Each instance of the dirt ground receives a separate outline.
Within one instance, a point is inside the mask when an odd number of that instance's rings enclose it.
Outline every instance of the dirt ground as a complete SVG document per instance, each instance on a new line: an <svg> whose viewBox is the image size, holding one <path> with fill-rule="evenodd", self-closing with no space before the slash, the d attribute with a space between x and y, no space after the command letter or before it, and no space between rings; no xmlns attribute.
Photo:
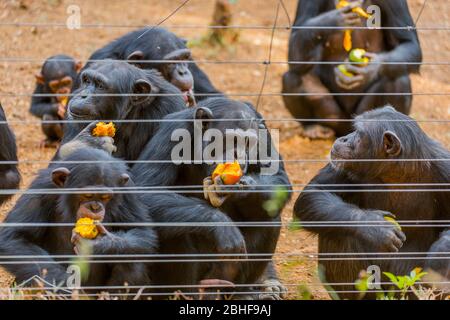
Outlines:
<svg viewBox="0 0 450 320"><path fill-rule="evenodd" d="M38 170L47 166L47 162L52 156L55 149L40 149L39 144L43 137L37 122L24 124L12 123L16 121L36 121L28 112L30 98L34 85L34 74L38 72L43 61L51 55L65 53L82 60L88 58L93 51L133 28L118 27L84 28L72 31L65 28L32 25L36 23L66 23L66 9L69 4L78 4L81 9L82 24L131 25L153 25L174 10L183 1L179 0L159 1L155 0L139 1L100 0L94 1L80 0L62 1L0 0L0 98L17 137L21 172L23 179L21 187L26 189ZM424 64L420 75L412 76L414 93L438 93L442 95L419 95L414 98L412 116L418 119L450 119L450 65L428 65ZM259 93L264 72L264 64L200 64L218 88L228 93ZM242 29L239 43L229 50L219 50L197 47L193 48L195 58L213 60L266 60L269 52L271 29ZM269 127L280 129L280 151L285 159L326 159L333 141L311 141L298 135L299 127L295 122L268 121ZM311 258L289 258L277 256L276 263L283 282L288 285L291 299L300 298L298 285L308 285L314 299L328 299L316 277L316 262ZM176 25L208 25L211 19L214 0L192 0L162 25L190 40L205 33L207 29L175 28ZM234 25L272 26L278 0L259 1L255 0L239 0L234 6ZM450 62L450 44L448 31L422 30L419 34L423 50L425 62ZM291 231L283 229L276 253L316 253L316 239L305 231ZM418 23L418 27L449 26L449 0L434 0L428 2ZM292 184L306 184L324 164L323 162L297 162L286 164ZM285 119L290 117L279 96L262 97L258 110L268 119ZM272 61L286 61L289 30L280 29L275 32L272 54ZM281 77L287 68L287 64L271 64L264 93L279 93L281 89ZM431 123L422 124L428 134L450 148L450 136L449 123ZM424 0L409 0L410 8L413 18L417 17ZM291 20L295 18L296 0L284 0ZM292 217L293 199L283 212L283 220L288 223ZM11 282L11 277L0 270L0 287L4 287ZM10 210L18 196L0 209L0 219ZM279 25L288 26L288 20L284 12L280 11ZM3 26L4 22L31 23L27 26ZM27 58L35 61L7 61L5 58ZM242 97L254 103L257 97Z"/></svg>

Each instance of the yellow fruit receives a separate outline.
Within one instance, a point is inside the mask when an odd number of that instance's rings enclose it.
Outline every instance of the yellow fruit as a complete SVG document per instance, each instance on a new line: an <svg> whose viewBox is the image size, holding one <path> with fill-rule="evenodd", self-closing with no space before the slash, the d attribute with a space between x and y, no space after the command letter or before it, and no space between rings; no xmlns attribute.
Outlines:
<svg viewBox="0 0 450 320"><path fill-rule="evenodd" d="M98 234L98 230L93 219L87 218L80 218L76 223L75 228L75 232L79 234L84 238L88 239L92 239L96 238Z"/></svg>
<svg viewBox="0 0 450 320"><path fill-rule="evenodd" d="M400 230L401 230L401 227L397 221L393 218L389 216L384 216L384 220L385 220L392 223Z"/></svg>
<svg viewBox="0 0 450 320"><path fill-rule="evenodd" d="M239 163L236 161L232 163L230 163L218 164L211 177L213 182L216 177L220 175L221 179L225 185L232 185L238 183L243 174L242 170Z"/></svg>
<svg viewBox="0 0 450 320"><path fill-rule="evenodd" d="M93 136L101 137L105 136L114 137L116 132L115 125L111 122L107 124L103 122L99 122L93 130L92 133Z"/></svg>
<svg viewBox="0 0 450 320"><path fill-rule="evenodd" d="M339 71L343 74L349 77L353 77L354 75L350 72L349 72L344 64L342 64L338 66Z"/></svg>
<svg viewBox="0 0 450 320"><path fill-rule="evenodd" d="M352 62L359 63L358 66L366 66L370 60L368 57L365 57L366 51L363 49L361 49L357 48L359 49L354 49L350 51L349 56L349 60Z"/></svg>
<svg viewBox="0 0 450 320"><path fill-rule="evenodd" d="M63 97L60 102L64 107L67 106L68 98L69 97Z"/></svg>
<svg viewBox="0 0 450 320"><path fill-rule="evenodd" d="M370 16L363 8L359 7L356 7L352 9L352 13L353 12L357 13L360 17L368 19ZM336 6L337 9L340 9L349 5L351 4L349 3L351 2L342 0L341 2L340 0Z"/></svg>
<svg viewBox="0 0 450 320"><path fill-rule="evenodd" d="M350 51L352 48L352 39L351 30L345 30L344 33L343 46L346 51Z"/></svg>

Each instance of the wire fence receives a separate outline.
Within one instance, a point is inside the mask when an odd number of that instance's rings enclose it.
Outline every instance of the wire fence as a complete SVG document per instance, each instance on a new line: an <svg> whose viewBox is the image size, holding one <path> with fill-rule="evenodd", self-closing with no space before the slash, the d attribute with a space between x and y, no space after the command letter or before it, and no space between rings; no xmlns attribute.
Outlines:
<svg viewBox="0 0 450 320"><path fill-rule="evenodd" d="M17 265L88 264L157 264L245 262L275 262L282 264L294 260L320 261L388 263L392 261L404 261L412 263L437 260L449 266L450 252L410 251L388 252L381 251L367 252L314 252L302 251L288 252L207 253L133 254L51 254L3 254L0 250L0 266ZM315 92L291 93L265 92L270 65L291 65L334 66L343 61L278 61L273 59L273 48L276 31L315 30L397 30L427 32L450 31L450 25L417 26L427 3L425 0L413 25L397 27L382 26L376 27L306 26L295 26L283 1L276 1L273 25L232 25L228 26L165 24L170 18L189 4L190 0L185 0L169 14L153 25L92 23L82 24L83 29L129 29L146 28L139 37L151 30L162 25L169 29L210 29L266 30L271 32L266 60L251 59L245 60L234 60L194 59L181 62L191 64L242 65L262 65L264 69L260 89L255 92L225 92L221 94L198 94L204 97L226 96L231 97L256 97L255 107L258 112L263 97L353 96L357 97L372 96L421 96L448 97L450 92ZM287 193L425 193L450 192L450 183L429 183L411 182L407 183L328 184L303 183L283 184L255 184L252 189L236 190L222 186L227 193L269 193L280 187ZM235 283L231 290L228 284L201 285L195 284L189 285L173 284L82 286L83 291L75 294L80 297L98 297L98 293L88 291L132 290L138 288L139 292L114 292L113 296L134 298L138 297L167 296L168 291L180 296L204 297L204 288L218 290L220 294L237 296L267 294L267 284L257 282L248 284ZM269 221L190 222L101 222L103 226L114 228L148 227L152 228L193 227L224 227L235 226L241 228L285 228L291 230L306 228L355 228L392 227L392 223L383 220L347 221ZM33 194L38 195L95 194L152 194L175 193L193 196L204 193L203 185L171 186L102 187L51 189L44 188L10 189L0 190L0 196ZM319 282L309 281L305 283L284 283L286 292L295 296L302 284L312 287L314 292L325 293L360 294L361 290L334 290L329 288L343 286L354 287L356 282ZM441 231L450 229L450 220L424 218L415 220L401 219L396 220L401 230L421 230L433 228ZM28 221L19 223L9 222L0 222L0 230L36 228L73 228L75 223L57 222L38 222ZM332 161L339 163L403 162L408 163L447 163L449 158L419 158L415 159L342 159ZM52 296L55 289L65 291L56 293L61 299L74 297L73 287L57 286L38 277L45 284L36 289L49 292L33 293L27 292L25 296L39 298ZM0 165L37 164L103 164L109 161L84 161L20 159L16 161L0 161ZM67 28L67 23L51 22L2 21L0 28L22 28L27 27L50 28ZM91 123L92 120L65 119L61 120L20 120L0 121L0 124L23 125L62 124L74 123L81 124ZM414 66L440 66L444 68L450 65L450 61L430 61L419 62L402 61L394 62L369 61L368 64ZM96 119L102 121L122 124L196 121L181 119ZM355 119L264 118L265 122L353 122ZM29 92L6 92L2 90L0 97L18 98L35 97L71 97L76 94L37 94ZM0 61L6 64L43 63L46 59L38 57L0 57ZM414 122L449 125L450 119L431 118L427 119L405 120L388 119L384 122ZM122 97L153 96L157 97L180 96L185 94L109 94L90 94L99 97ZM438 286L450 291L450 281L444 277L436 281L417 281L417 285L428 287ZM269 162L302 163L329 163L330 159L273 159ZM131 160L123 159L110 162L157 164L173 163L173 160ZM371 290L372 293L404 293L404 290L393 289L392 282L381 282L377 284L384 286L384 290ZM123 60L130 63L154 63L177 64L179 60L156 60ZM20 285L16 288L0 287L0 299L11 297L11 290L21 289ZM220 118L202 121L226 122L244 120ZM284 12L288 25L280 25L280 11ZM83 63L96 63L104 60L84 59ZM361 119L361 121L376 122L381 120ZM260 119L249 118L244 121L260 121ZM68 59L56 59L62 63ZM166 292L153 292L162 289ZM202 163L210 164L206 159Z"/></svg>

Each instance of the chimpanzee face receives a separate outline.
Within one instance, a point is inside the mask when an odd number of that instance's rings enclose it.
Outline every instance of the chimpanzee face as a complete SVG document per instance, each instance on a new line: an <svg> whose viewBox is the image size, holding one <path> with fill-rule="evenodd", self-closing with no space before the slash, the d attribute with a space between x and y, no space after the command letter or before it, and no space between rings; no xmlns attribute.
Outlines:
<svg viewBox="0 0 450 320"><path fill-rule="evenodd" d="M206 107L198 107L195 113L195 118L199 120L206 120L201 122L201 127L203 139L203 159L209 161L209 171L213 171L216 165L211 160L219 162L231 162L238 159L245 173L248 163L248 161L252 155L257 156L258 140L258 129L260 129L260 122L254 119L254 114L246 104L236 101L226 100L230 103L215 106L211 106L211 109ZM221 121L224 119L231 119L228 121ZM210 153L205 150L215 151ZM210 144L213 140L214 144ZM218 119L218 121L213 120Z"/></svg>
<svg viewBox="0 0 450 320"><path fill-rule="evenodd" d="M167 63L163 62L157 64L157 68L166 80L178 88L183 93L183 97L186 103L190 103L193 98L193 94L194 82L192 74L186 61L192 60L191 51L186 48L181 48L173 51L165 55L162 59L168 61ZM143 51L137 50L130 54L126 59L130 61L147 60L152 60L152 56L147 56ZM146 68L150 68L154 67L152 63L148 66L144 63L140 64L136 62L136 65Z"/></svg>
<svg viewBox="0 0 450 320"><path fill-rule="evenodd" d="M355 125L355 131L343 137L338 138L333 145L330 153L332 165L339 170L344 170L357 175L362 174L368 176L372 172L378 172L379 174L390 164L372 162L366 160L391 159L399 158L402 150L402 145L400 140L395 133L388 130L383 130L380 124L376 123L371 124L358 122ZM378 170L374 170L375 166Z"/></svg>
<svg viewBox="0 0 450 320"><path fill-rule="evenodd" d="M77 220L81 218L90 218L99 221L103 221L107 212L107 205L121 195L113 195L112 188L123 187L128 183L130 176L126 173L121 173L117 170L110 168L90 168L97 171L89 171L91 176L80 179L77 175L83 175L82 170L76 167L71 170L63 167L52 170L52 180L55 185L60 188L67 188L87 191L85 192L63 195L63 198L69 203L64 207L70 210L69 216L73 219Z"/></svg>
<svg viewBox="0 0 450 320"><path fill-rule="evenodd" d="M158 88L152 86L139 69L126 63L118 62L113 63L105 60L105 62L96 64L81 73L81 85L74 93L74 95L68 106L68 113L70 118L88 120L103 119L108 120L125 119L132 108L151 102L154 97L147 95L159 92Z"/></svg>
<svg viewBox="0 0 450 320"><path fill-rule="evenodd" d="M71 91L74 78L80 70L82 66L81 62L67 61L61 61L63 62L49 60L44 64L43 68L42 73L36 75L36 83L43 85L46 89L46 91L55 94L59 94L56 98L60 103L68 97L64 95L69 95Z"/></svg>

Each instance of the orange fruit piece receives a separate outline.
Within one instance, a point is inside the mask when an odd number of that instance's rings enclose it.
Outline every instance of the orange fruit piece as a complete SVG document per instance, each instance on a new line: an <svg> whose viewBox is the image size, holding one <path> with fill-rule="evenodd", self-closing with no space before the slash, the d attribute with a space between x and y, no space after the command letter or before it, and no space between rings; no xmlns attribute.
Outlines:
<svg viewBox="0 0 450 320"><path fill-rule="evenodd" d="M76 223L75 228L75 232L79 234L84 238L89 239L94 239L96 238L98 234L98 230L93 219L89 218L80 218Z"/></svg>
<svg viewBox="0 0 450 320"><path fill-rule="evenodd" d="M352 34L351 36L352 31L350 30L345 30L344 33L343 46L344 48L347 52L351 50L352 48Z"/></svg>
<svg viewBox="0 0 450 320"><path fill-rule="evenodd" d="M69 97L63 97L60 102L64 107L67 106L68 98Z"/></svg>
<svg viewBox="0 0 450 320"><path fill-rule="evenodd" d="M211 177L213 181L218 176L220 176L222 180L225 185L232 185L238 183L243 174L240 164L236 161L232 162L234 163L228 163L218 164Z"/></svg>
<svg viewBox="0 0 450 320"><path fill-rule="evenodd" d="M115 130L115 125L111 122L110 122L107 124L103 122L99 122L93 130L92 133L93 136L102 137L106 136L113 137L115 136L116 128Z"/></svg>

